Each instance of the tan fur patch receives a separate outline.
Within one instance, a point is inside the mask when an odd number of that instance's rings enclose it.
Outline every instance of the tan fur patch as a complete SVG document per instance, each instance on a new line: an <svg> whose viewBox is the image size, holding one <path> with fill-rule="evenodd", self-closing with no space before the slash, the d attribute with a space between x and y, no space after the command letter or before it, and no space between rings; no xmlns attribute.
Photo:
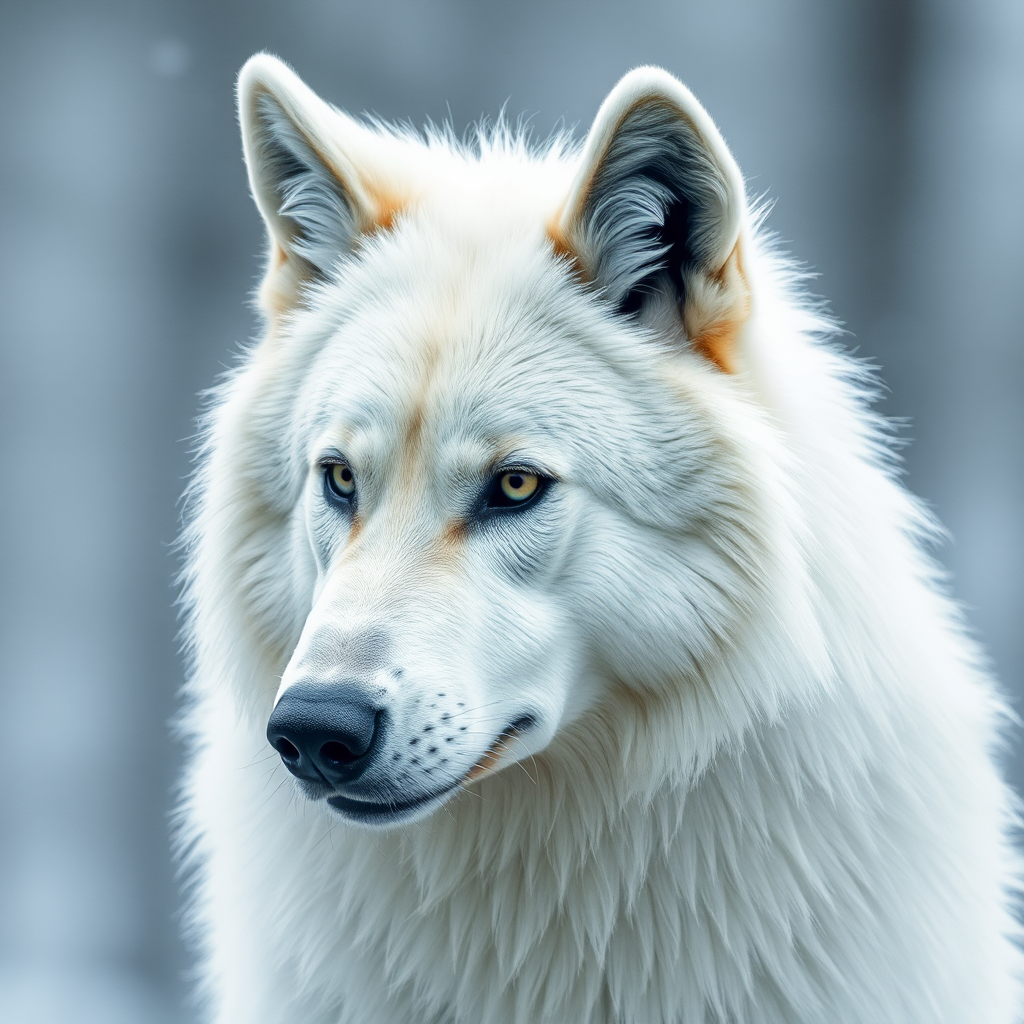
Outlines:
<svg viewBox="0 0 1024 1024"><path fill-rule="evenodd" d="M578 279L583 281L589 280L581 261L576 252L569 242L561 226L562 213L560 209L548 222L546 234L551 242L554 255L558 259L565 259L570 263Z"/></svg>
<svg viewBox="0 0 1024 1024"><path fill-rule="evenodd" d="M369 229L369 233L381 230L391 230L398 216L410 206L409 199L400 197L364 181L364 186L373 204L374 208L372 217L373 223Z"/></svg>
<svg viewBox="0 0 1024 1024"><path fill-rule="evenodd" d="M424 404L422 400L418 400L413 408L406 426L403 444L403 449L408 457L407 461L411 463L420 446L424 423ZM411 474L406 474L407 478Z"/></svg>
<svg viewBox="0 0 1024 1024"><path fill-rule="evenodd" d="M738 332L750 315L750 293L743 267L741 243L738 239L732 251L720 270L710 274L695 274L687 279L687 299L684 311L684 327L694 349L726 373L735 373L735 351Z"/></svg>
<svg viewBox="0 0 1024 1024"><path fill-rule="evenodd" d="M260 305L272 323L276 323L297 301L301 278L287 254L280 244L274 241L268 262L268 267L259 290Z"/></svg>
<svg viewBox="0 0 1024 1024"><path fill-rule="evenodd" d="M346 542L346 549L350 550L352 546L358 538L363 528L363 518L357 514L353 514Z"/></svg>
<svg viewBox="0 0 1024 1024"><path fill-rule="evenodd" d="M468 525L465 520L461 519L451 521L439 538L439 545L442 551L449 552L464 542L468 534Z"/></svg>
<svg viewBox="0 0 1024 1024"><path fill-rule="evenodd" d="M440 346L435 342L428 341L423 347L423 364L419 387L407 422L403 442L403 453L402 466L406 485L411 484L414 477L413 472L422 443L422 436L426 417L425 410L428 403L431 387L441 355Z"/></svg>
<svg viewBox="0 0 1024 1024"><path fill-rule="evenodd" d="M517 730L509 728L499 736L465 777L463 784L468 784L477 780L494 769L511 741L517 734Z"/></svg>

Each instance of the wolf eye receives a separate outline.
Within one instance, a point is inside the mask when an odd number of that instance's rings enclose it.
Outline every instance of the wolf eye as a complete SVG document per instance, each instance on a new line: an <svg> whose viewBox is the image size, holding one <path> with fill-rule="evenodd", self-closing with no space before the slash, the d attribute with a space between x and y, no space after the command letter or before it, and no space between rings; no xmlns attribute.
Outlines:
<svg viewBox="0 0 1024 1024"><path fill-rule="evenodd" d="M355 493L355 483L353 471L349 466L343 463L333 463L325 467L325 481L330 491L337 497L347 501L351 500Z"/></svg>
<svg viewBox="0 0 1024 1024"><path fill-rule="evenodd" d="M535 494L539 485L539 477L535 474L516 471L501 475L499 483L503 496L509 500L517 503L527 500Z"/></svg>
<svg viewBox="0 0 1024 1024"><path fill-rule="evenodd" d="M513 469L496 474L489 485L485 495L485 504L488 509L521 507L528 504L541 494L548 480L536 473L521 469Z"/></svg>

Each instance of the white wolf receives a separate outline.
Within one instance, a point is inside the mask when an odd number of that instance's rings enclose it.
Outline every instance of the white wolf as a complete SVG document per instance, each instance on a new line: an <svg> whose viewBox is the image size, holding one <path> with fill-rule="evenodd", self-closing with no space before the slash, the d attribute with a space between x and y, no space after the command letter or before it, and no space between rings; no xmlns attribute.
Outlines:
<svg viewBox="0 0 1024 1024"><path fill-rule="evenodd" d="M188 720L194 744L183 809L198 881L194 904L210 1018L220 1024L658 1024L1008 1024L1018 1018L1021 966L1011 905L1020 867L1007 836L1014 804L992 761L1004 708L922 548L932 523L894 480L883 431L867 410L864 374L821 337L828 327L800 296L797 275L767 244L735 163L708 114L676 79L654 67L633 70L608 95L582 148L560 139L538 149L499 125L472 145L354 121L326 104L274 57L257 55L241 71L238 102L252 190L270 237L261 301L267 332L217 393L193 494L187 588L193 663Z"/></svg>

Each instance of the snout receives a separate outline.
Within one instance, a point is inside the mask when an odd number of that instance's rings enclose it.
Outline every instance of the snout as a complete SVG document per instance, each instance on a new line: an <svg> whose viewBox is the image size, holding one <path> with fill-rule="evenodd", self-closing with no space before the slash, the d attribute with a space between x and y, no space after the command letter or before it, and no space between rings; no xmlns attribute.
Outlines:
<svg viewBox="0 0 1024 1024"><path fill-rule="evenodd" d="M333 788L354 781L367 770L380 746L384 729L384 712L373 705L354 683L299 682L289 687L281 697L269 720L267 734L269 742L278 752L288 770L300 780Z"/></svg>

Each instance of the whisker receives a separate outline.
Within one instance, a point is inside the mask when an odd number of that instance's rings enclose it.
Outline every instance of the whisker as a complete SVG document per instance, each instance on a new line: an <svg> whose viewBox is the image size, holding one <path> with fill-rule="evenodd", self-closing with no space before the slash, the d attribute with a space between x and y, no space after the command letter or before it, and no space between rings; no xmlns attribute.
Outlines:
<svg viewBox="0 0 1024 1024"><path fill-rule="evenodd" d="M265 754L261 758L258 753L253 755L253 757L245 766L240 766L235 770L242 770L251 767L255 764L263 763L266 761L278 756L276 752L272 750L269 754Z"/></svg>
<svg viewBox="0 0 1024 1024"><path fill-rule="evenodd" d="M526 767L525 762L521 760L514 762L520 767L535 786L539 785L538 779L533 776ZM533 761L533 755L530 755L530 761Z"/></svg>
<svg viewBox="0 0 1024 1024"><path fill-rule="evenodd" d="M465 708L449 714L450 719L452 719L469 714L473 714L488 708L506 704L506 700L502 699L492 701L469 708Z"/></svg>

